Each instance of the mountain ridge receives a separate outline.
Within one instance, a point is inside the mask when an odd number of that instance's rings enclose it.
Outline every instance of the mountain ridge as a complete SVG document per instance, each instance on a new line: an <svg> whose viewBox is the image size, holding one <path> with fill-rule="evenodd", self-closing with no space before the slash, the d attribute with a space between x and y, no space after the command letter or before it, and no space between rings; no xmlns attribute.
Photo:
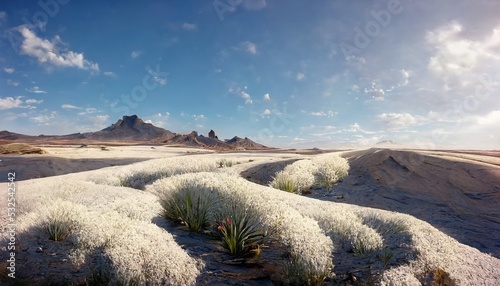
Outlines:
<svg viewBox="0 0 500 286"><path fill-rule="evenodd" d="M94 142L103 143L152 144L161 144L177 146L195 147L219 150L266 149L270 148L255 142L246 137L243 139L237 136L231 139L219 140L214 131L210 130L207 137L201 135L194 131L188 134L179 134L143 121L143 120L136 115L125 115L115 123L101 130L94 132L76 133L64 135L42 135L35 136L20 134L4 130L0 132L0 144L18 142L52 144L88 144Z"/></svg>

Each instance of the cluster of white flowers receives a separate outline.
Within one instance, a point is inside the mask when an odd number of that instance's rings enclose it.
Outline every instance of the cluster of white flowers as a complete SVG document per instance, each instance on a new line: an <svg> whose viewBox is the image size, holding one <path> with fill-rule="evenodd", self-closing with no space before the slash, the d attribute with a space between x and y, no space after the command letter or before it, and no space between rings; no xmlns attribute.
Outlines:
<svg viewBox="0 0 500 286"><path fill-rule="evenodd" d="M305 190L311 187L315 182L315 175L317 168L310 159L303 159L295 162L285 167L283 171L277 172L271 184L272 187L279 189L285 184L290 184L293 189L292 192L296 193L300 193Z"/></svg>
<svg viewBox="0 0 500 286"><path fill-rule="evenodd" d="M101 265L87 265L93 269L103 269L113 279L114 283L123 283L136 282L140 284L169 285L193 285L200 272L200 263L188 255L175 241L171 234L150 222L158 214L161 208L156 197L151 194L126 188L104 186L82 181L52 182L48 180L35 183L21 183L23 191L18 197L19 203L27 206L19 217L18 231L22 237L41 238L48 238L43 225L59 213L59 220L70 223L72 229L71 234L67 239L73 242L74 246L70 256L72 263L76 265L84 265L93 261L100 261ZM108 259L97 259L103 255ZM104 253L97 252L100 248Z"/></svg>
<svg viewBox="0 0 500 286"><path fill-rule="evenodd" d="M346 177L350 168L347 160L341 157L334 153L326 153L328 154L317 155L312 159L314 164L317 168L317 172L316 174L318 178L328 189L336 183Z"/></svg>
<svg viewBox="0 0 500 286"><path fill-rule="evenodd" d="M210 172L218 170L216 162L213 158L202 157L193 155L186 157L177 157L158 159L141 162L125 166L114 167L98 173L90 175L89 180L99 184L130 187L140 189L144 188L144 186L153 182L158 179L179 174L199 172Z"/></svg>
<svg viewBox="0 0 500 286"><path fill-rule="evenodd" d="M330 189L334 184L348 175L349 165L346 159L339 157L337 154L331 153L319 155L312 157L312 160L308 159L299 160L285 167L283 171L276 173L274 178L270 185L275 188L285 190L296 193L301 193L302 191L312 187L316 182L323 185Z"/></svg>

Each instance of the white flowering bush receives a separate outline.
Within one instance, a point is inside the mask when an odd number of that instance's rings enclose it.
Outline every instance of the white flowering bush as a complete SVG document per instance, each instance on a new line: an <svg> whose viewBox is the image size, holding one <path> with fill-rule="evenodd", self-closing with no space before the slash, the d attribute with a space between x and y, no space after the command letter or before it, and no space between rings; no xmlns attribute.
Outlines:
<svg viewBox="0 0 500 286"><path fill-rule="evenodd" d="M68 254L74 267L91 270L98 270L105 279L106 284L194 285L202 265L187 254L175 241L171 234L150 222L159 212L161 208L156 197L150 194L131 189L96 185L92 183L77 181L55 181L43 180L42 183L21 184L24 191L18 197L19 204L27 204L18 220L18 234L25 241L30 239L49 242L50 238L47 234L47 223L55 220L66 223L70 231L65 237L66 245L73 245L71 250Z"/></svg>
<svg viewBox="0 0 500 286"><path fill-rule="evenodd" d="M297 211L288 207L284 202L274 200L274 189L251 183L239 177L223 173L191 173L158 180L151 185L146 187L147 191L166 196L175 192L186 180L196 185L199 190L214 190L222 200L239 202L242 208L247 208L259 214L260 224L267 233L275 233L290 250L291 255L295 261L301 265L300 269L308 270L300 275L308 275L305 279L312 281L323 280L333 267L332 260L333 243L319 227L316 221L308 217L304 217Z"/></svg>
<svg viewBox="0 0 500 286"><path fill-rule="evenodd" d="M95 174L90 176L89 180L96 183L108 185L129 187L139 189L143 189L145 185L149 184L158 179L179 174L201 172L209 172L217 170L217 165L213 159L195 156L190 156L181 158L177 157L151 160L137 163L126 166L115 167L104 172Z"/></svg>
<svg viewBox="0 0 500 286"><path fill-rule="evenodd" d="M329 191L333 185L347 176L349 169L349 165L346 159L342 158L336 154L323 154L312 157L312 160L308 159L299 160L285 167L284 170L276 173L270 185L274 188L293 193L299 194L310 188L315 184L319 184L325 186Z"/></svg>
<svg viewBox="0 0 500 286"><path fill-rule="evenodd" d="M315 156L312 160L317 169L315 174L320 183L322 183L329 191L333 185L347 176L350 167L346 159L341 157L336 154L329 153Z"/></svg>
<svg viewBox="0 0 500 286"><path fill-rule="evenodd" d="M297 161L285 167L283 171L277 172L271 184L272 187L278 189L293 193L299 194L303 191L310 188L315 183L315 179L316 167L311 160L306 159Z"/></svg>

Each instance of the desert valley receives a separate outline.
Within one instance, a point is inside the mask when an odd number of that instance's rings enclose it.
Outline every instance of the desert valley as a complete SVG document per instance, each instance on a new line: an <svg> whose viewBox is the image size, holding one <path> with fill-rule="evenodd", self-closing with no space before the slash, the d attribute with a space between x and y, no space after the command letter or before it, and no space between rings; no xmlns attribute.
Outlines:
<svg viewBox="0 0 500 286"><path fill-rule="evenodd" d="M101 131L60 136L30 136L0 131L0 173L4 175L0 188L5 191L15 184L15 220L10 220L7 195L2 196L0 207L2 232L0 274L1 285L220 285L500 285L500 151L454 150L426 150L376 145L364 149L334 150L311 149L301 150L273 148L259 144L246 137L219 140L213 130L207 136L194 132L183 136L149 124L134 115L124 117ZM15 248L13 261L8 250L10 246ZM16 284L8 277L15 270ZM15 174L15 179L8 181L8 173Z"/></svg>

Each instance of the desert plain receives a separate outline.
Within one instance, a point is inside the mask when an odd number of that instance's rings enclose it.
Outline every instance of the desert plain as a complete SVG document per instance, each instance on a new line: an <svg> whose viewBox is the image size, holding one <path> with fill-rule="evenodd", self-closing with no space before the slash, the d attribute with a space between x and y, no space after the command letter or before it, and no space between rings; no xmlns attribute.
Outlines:
<svg viewBox="0 0 500 286"><path fill-rule="evenodd" d="M194 258L197 271L192 278L179 279L167 277L161 284L181 285L185 284L208 285L252 285L295 284L284 278L283 262L291 258L287 247L294 244L287 239L263 242L260 257L235 259L227 254L222 247L202 233L188 232L178 225L161 217L154 179L137 188L109 183L109 176L124 174L135 168L150 168L162 160L183 165L186 160L219 162L225 160L232 162L220 172L249 187L263 192L262 198L272 201L276 192L276 202L285 202L282 207L293 209L297 216L319 225L320 232L330 239L332 264L329 274L320 284L333 285L500 285L500 151L444 150L407 149L398 147L339 150L310 150L280 149L221 152L204 149L158 145L110 146L90 145L48 146L37 146L44 150L44 154L0 155L0 174L4 177L0 185L3 195L0 203L2 239L1 249L6 251L9 240L7 214L7 174L15 172L16 194L16 280L38 286L53 280L56 285L103 285L92 271L99 254L87 254L87 258L74 263L74 250L79 241L75 239L59 242L49 240L34 230L38 210L46 208L60 200L83 206L94 214L102 214L105 221L108 209L122 214L120 204L135 204L133 217L149 227L170 234L186 261ZM268 187L277 173L296 161L310 159L327 153L334 153L346 159L350 166L348 175L330 189L315 185L301 194L291 194ZM380 235L383 245L368 251L356 251L351 235L339 238L327 226L338 218L324 221L310 207L324 209L325 214L337 209L356 216L360 226L367 227ZM419 227L406 227L405 236L385 231L372 222L375 216L377 221L389 221L392 216L403 223L407 217L418 222ZM117 277L121 271L136 271L127 268L114 254L108 254ZM1 283L13 282L6 277L8 252L2 250ZM139 284L152 283L147 275L139 279ZM152 253L162 250L143 248ZM140 235L147 237L150 233L144 230ZM144 269L149 262L142 261ZM427 242L432 250L425 249ZM132 259L135 251L129 250ZM98 248L103 254L108 250Z"/></svg>

